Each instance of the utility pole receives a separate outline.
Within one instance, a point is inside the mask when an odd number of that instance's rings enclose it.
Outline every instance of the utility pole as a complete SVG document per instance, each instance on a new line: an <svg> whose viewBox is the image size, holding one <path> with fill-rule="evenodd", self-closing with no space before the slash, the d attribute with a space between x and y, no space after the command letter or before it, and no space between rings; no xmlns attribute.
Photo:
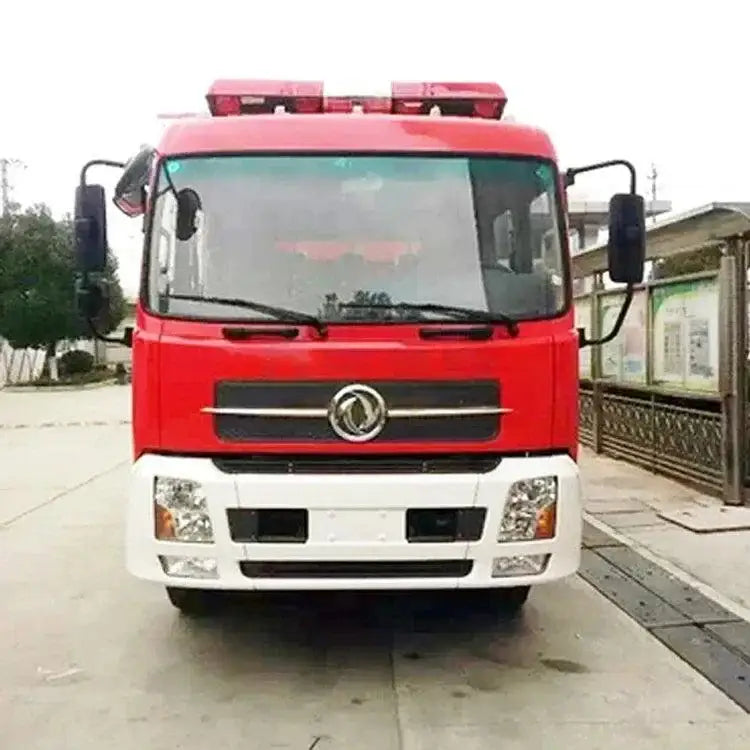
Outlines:
<svg viewBox="0 0 750 750"><path fill-rule="evenodd" d="M656 223L656 215L657 185L658 172L654 163L651 163L651 171L648 176L648 179L651 185L651 213L652 223Z"/></svg>
<svg viewBox="0 0 750 750"><path fill-rule="evenodd" d="M23 162L17 159L7 158L0 158L0 196L2 208L2 215L7 216L10 212L10 208L11 202L10 197L12 188L9 175L11 167L24 167Z"/></svg>

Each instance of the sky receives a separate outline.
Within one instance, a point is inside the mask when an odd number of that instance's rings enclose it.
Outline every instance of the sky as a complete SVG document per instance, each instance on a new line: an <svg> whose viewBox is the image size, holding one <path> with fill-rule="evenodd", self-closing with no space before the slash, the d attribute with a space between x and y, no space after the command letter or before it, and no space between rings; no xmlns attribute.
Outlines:
<svg viewBox="0 0 750 750"><path fill-rule="evenodd" d="M507 114L549 132L563 168L610 158L629 158L639 169L639 191L650 195L649 171L657 165L657 198L670 200L677 211L714 201L750 200L750 99L747 95L747 30L750 8L738 0L721 0L693 5L697 13L672 0L593 2L586 0L486 1L467 0L443 5L417 0L358 2L276 0L272 3L133 0L120 4L74 0L57 4L28 0L4 11L0 64L0 157L21 159L25 166L12 169L13 199L25 205L44 201L57 216L71 211L80 166L92 157L126 160L144 143L156 144L164 124L156 115L167 112L205 111L205 93L214 78L314 79L363 93L394 80L486 80L501 83L509 98ZM109 216L110 244L119 257L123 287L129 295L136 290L141 246L140 221L127 219L113 209ZM626 187L624 173L613 170L580 179L571 197L602 201ZM103 169L91 175L110 189L117 176Z"/></svg>

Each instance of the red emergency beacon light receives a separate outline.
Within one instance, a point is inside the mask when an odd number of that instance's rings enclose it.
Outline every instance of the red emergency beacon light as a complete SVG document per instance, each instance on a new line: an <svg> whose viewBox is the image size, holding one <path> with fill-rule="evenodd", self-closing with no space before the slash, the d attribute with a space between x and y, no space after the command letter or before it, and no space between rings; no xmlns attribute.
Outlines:
<svg viewBox="0 0 750 750"><path fill-rule="evenodd" d="M364 96L336 96L334 97L325 97L324 102L324 111L331 113L350 113L359 111L366 113L392 114L392 100L388 97Z"/></svg>
<svg viewBox="0 0 750 750"><path fill-rule="evenodd" d="M436 106L442 115L475 117L491 119L500 119L508 98L501 87L494 83L421 83L393 82L392 87L393 112L397 114L430 114Z"/></svg>
<svg viewBox="0 0 750 750"><path fill-rule="evenodd" d="M274 113L280 106L284 111L302 114L323 112L323 84L319 82L302 82L259 80L238 80L222 79L214 82L206 96L211 114L215 116L226 116L246 114L259 114Z"/></svg>
<svg viewBox="0 0 750 750"><path fill-rule="evenodd" d="M221 79L213 83L206 97L212 116L231 116L251 114L269 114L281 111L300 114L347 113L423 115L437 114L452 116L501 119L507 99L502 87L494 83L418 82L395 82L391 84L391 97L365 96L325 96L322 82Z"/></svg>

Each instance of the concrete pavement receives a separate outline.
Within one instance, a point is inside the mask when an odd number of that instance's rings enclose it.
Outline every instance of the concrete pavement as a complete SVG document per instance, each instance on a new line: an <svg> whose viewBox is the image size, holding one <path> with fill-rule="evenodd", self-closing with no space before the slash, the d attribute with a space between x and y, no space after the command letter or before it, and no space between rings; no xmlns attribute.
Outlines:
<svg viewBox="0 0 750 750"><path fill-rule="evenodd" d="M642 468L583 449L579 460L582 472L586 509L589 520L689 582L740 616L750 620L750 577L744 573L750 561L750 530L723 531L696 533L666 520L659 514L676 514L698 510L713 510L718 519L722 505L722 501L662 476L652 474ZM750 508L733 509L733 517L745 516L750 523Z"/></svg>
<svg viewBox="0 0 750 750"><path fill-rule="evenodd" d="M0 429L0 593L4 605L0 628L0 749L5 750L168 749L342 748L426 750L548 749L553 747L661 750L665 747L742 749L750 746L750 716L578 577L533 592L522 620L496 623L476 611L459 609L449 596L290 596L243 600L216 619L190 622L169 606L161 589L129 578L123 569L122 528L130 451L127 387L113 387L66 394L0 392L0 424L28 425ZM40 426L47 423L87 422L84 426Z"/></svg>
<svg viewBox="0 0 750 750"><path fill-rule="evenodd" d="M8 388L0 390L0 429L27 429L35 427L72 426L79 424L90 426L100 426L104 424L128 424L131 417L130 387L95 384L84 388Z"/></svg>

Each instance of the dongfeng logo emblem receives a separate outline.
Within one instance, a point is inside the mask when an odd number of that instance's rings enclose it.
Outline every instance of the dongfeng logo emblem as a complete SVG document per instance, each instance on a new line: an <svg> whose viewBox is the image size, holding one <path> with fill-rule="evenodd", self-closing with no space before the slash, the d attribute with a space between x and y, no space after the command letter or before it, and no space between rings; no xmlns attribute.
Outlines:
<svg viewBox="0 0 750 750"><path fill-rule="evenodd" d="M373 439L380 433L385 425L387 410L384 399L377 391L370 387L362 384L352 384L341 389L332 397L328 410L328 417L330 425L336 434L343 439L352 442L365 442Z"/></svg>

